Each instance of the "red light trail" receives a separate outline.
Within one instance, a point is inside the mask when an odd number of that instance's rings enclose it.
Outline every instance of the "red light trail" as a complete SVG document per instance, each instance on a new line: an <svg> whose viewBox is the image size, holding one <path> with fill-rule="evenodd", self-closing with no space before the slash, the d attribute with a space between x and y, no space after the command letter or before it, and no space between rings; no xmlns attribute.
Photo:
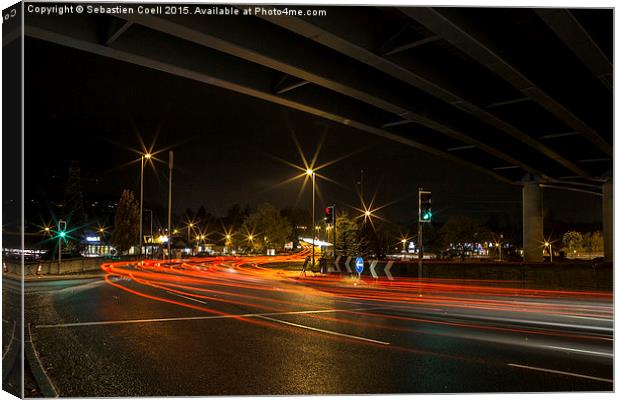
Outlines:
<svg viewBox="0 0 620 400"><path fill-rule="evenodd" d="M281 330L291 328L265 319L238 316L206 304L246 308L268 313L284 313L311 308L316 312L303 315L313 319L357 328L418 333L429 333L428 327L462 328L473 331L477 335L523 335L551 339L568 339L596 342L613 340L612 336L604 333L575 332L567 331L565 322L543 326L551 319L562 320L585 319L607 321L613 318L612 294L604 292L530 289L510 287L516 282L502 281L400 278L393 281L364 277L360 280L338 275L317 275L303 278L298 272L281 268L293 264L301 264L310 250L306 249L294 255L237 257L229 256L197 258L167 262L153 260L107 263L102 265L107 283L119 289L151 300L175 305L210 314L229 316L239 321ZM444 315L448 312L462 313L467 310L483 317L476 322L466 320L445 320ZM340 311L340 315L321 313L333 309L333 302L348 302L367 307ZM524 316L541 325L533 327L522 324ZM432 335L448 336L452 333L433 330ZM304 301L306 296L313 296L314 305ZM340 340L350 340L345 338L329 337ZM402 314L416 312L416 316ZM510 318L516 314L521 318Z"/></svg>

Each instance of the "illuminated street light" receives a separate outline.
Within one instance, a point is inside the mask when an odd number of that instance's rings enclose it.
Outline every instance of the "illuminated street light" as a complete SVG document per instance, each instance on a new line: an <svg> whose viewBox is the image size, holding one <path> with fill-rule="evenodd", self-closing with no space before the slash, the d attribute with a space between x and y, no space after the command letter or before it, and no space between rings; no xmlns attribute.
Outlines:
<svg viewBox="0 0 620 400"><path fill-rule="evenodd" d="M190 228L191 230L194 226L194 224L193 222L189 222L187 225L187 233L188 243L191 239L190 238Z"/></svg>
<svg viewBox="0 0 620 400"><path fill-rule="evenodd" d="M550 262L553 262L553 255L552 246L551 242L547 241L545 241L544 244L545 248L549 248L550 260Z"/></svg>
<svg viewBox="0 0 620 400"><path fill-rule="evenodd" d="M139 230L139 254L141 258L142 256L143 232L143 189L144 165L145 159L150 162L152 155L149 151L141 155L141 164L140 187L140 207Z"/></svg>
<svg viewBox="0 0 620 400"><path fill-rule="evenodd" d="M284 163L300 171L298 175L291 177L277 185L284 184L294 181L303 177L304 179L303 183L300 189L299 196L302 194L309 178L312 180L312 226L314 226L316 221L315 209L316 201L315 202L317 188L316 187L316 177L334 183L339 184L335 181L318 173L318 171L346 158L353 154L352 153L318 165L317 160L325 137L319 142L315 153L311 159L306 158L302 149L294 134L293 135L293 139L303 163L303 165L297 165L288 161L275 157L279 161ZM315 262L315 232L312 228L312 265L314 268ZM302 274L305 274L305 265Z"/></svg>
<svg viewBox="0 0 620 400"><path fill-rule="evenodd" d="M312 223L314 227L315 221L315 205L316 183L316 174L310 167L306 171L307 175L311 176L312 180ZM316 231L312 231L312 269L315 265L315 243Z"/></svg>

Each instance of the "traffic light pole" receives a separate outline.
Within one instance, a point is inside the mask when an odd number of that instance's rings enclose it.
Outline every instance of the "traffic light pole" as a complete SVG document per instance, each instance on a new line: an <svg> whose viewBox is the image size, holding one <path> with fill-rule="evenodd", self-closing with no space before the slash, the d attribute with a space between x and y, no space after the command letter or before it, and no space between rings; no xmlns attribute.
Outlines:
<svg viewBox="0 0 620 400"><path fill-rule="evenodd" d="M58 253L58 274L61 274L62 252L62 243L64 236L63 232L67 231L66 230L66 222L62 220L58 220L58 236L59 240Z"/></svg>
<svg viewBox="0 0 620 400"><path fill-rule="evenodd" d="M423 241L423 224L431 221L432 216L431 201L431 192L427 191L420 187L418 190L418 278L420 281L419 290L419 294L421 297L421 281L423 273L422 266L424 254Z"/></svg>
<svg viewBox="0 0 620 400"><path fill-rule="evenodd" d="M59 236L59 240L58 255L58 273L60 276L61 272L62 252L62 237Z"/></svg>
<svg viewBox="0 0 620 400"><path fill-rule="evenodd" d="M422 270L423 250L423 224L422 222L418 222L418 278L422 278Z"/></svg>
<svg viewBox="0 0 620 400"><path fill-rule="evenodd" d="M334 203L332 213L333 211L333 254L334 260L337 258L336 251L337 234L336 225L336 212L335 205Z"/></svg>

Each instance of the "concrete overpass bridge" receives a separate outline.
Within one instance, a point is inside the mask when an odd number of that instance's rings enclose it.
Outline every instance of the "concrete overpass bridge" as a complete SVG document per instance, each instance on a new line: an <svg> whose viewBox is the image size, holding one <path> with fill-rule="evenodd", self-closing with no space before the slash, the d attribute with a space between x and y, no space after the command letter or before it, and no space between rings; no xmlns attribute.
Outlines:
<svg viewBox="0 0 620 400"><path fill-rule="evenodd" d="M541 189L547 187L586 192L602 197L605 258L613 260L613 147L613 10L565 9L328 7L326 16L280 16L266 15L206 17L202 15L74 14L44 16L25 13L25 35L169 73L312 114L464 165L523 188L523 237L525 261L541 261L542 220Z"/></svg>

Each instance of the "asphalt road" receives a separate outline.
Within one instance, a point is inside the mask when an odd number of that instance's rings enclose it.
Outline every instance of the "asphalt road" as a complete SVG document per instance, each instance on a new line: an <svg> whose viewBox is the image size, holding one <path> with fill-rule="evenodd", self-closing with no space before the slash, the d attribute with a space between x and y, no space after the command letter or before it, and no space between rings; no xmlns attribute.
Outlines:
<svg viewBox="0 0 620 400"><path fill-rule="evenodd" d="M213 259L170 265L150 263L132 266L106 265L107 276L94 279L42 282L26 285L26 316L40 368L34 375L62 396L82 397L99 396L359 394L499 392L613 391L613 314L611 293L560 292L502 288L487 282L423 281L412 280L380 281L308 274L304 279L297 272L261 267L265 263L298 261L264 257L251 259Z"/></svg>

